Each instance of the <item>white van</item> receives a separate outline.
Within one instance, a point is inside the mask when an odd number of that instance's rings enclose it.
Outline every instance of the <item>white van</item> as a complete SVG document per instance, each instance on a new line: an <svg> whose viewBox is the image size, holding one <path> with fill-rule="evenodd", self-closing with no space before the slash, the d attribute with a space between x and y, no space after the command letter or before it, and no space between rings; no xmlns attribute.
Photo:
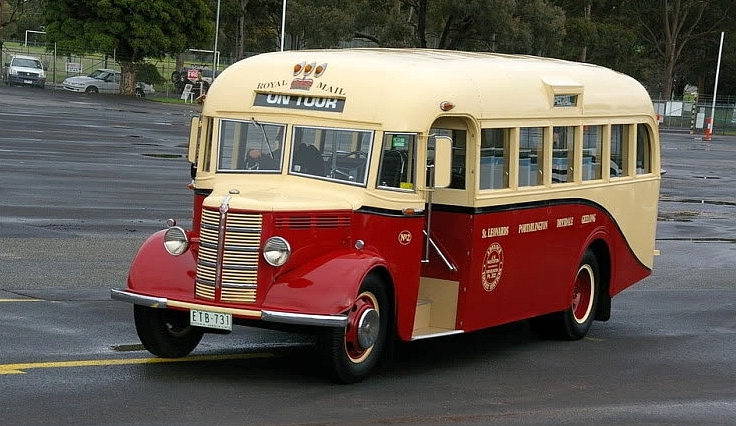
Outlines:
<svg viewBox="0 0 736 426"><path fill-rule="evenodd" d="M35 57L18 55L10 56L10 61L5 64L5 73L4 78L6 85L26 85L44 88L46 81L46 75L41 61Z"/></svg>

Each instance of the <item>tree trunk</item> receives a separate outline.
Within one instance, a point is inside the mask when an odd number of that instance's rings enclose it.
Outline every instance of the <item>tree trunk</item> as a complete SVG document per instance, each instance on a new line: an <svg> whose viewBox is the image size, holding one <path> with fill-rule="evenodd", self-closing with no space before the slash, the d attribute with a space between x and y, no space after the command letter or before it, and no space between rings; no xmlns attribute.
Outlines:
<svg viewBox="0 0 736 426"><path fill-rule="evenodd" d="M423 48L427 47L426 31L427 7L427 0L419 0L417 10L417 37L418 47Z"/></svg>
<svg viewBox="0 0 736 426"><path fill-rule="evenodd" d="M135 85L137 70L137 64L130 62L120 62L121 71L120 94L128 96L135 96Z"/></svg>
<svg viewBox="0 0 736 426"><path fill-rule="evenodd" d="M584 8L584 19L589 22L591 21L591 12L592 6L589 2ZM586 62L587 60L587 51L588 47L587 44L587 40L585 44L582 48L581 54L579 60L581 62Z"/></svg>
<svg viewBox="0 0 736 426"><path fill-rule="evenodd" d="M246 37L245 32L245 22L246 8L249 0L241 0L239 13L238 20L238 32L236 42L236 60L239 60L245 58L245 41Z"/></svg>

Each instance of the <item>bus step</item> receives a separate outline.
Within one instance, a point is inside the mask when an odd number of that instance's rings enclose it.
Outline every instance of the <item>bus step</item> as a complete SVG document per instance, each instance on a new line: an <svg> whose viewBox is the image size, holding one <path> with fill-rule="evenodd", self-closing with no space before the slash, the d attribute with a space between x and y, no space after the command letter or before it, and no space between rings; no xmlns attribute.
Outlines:
<svg viewBox="0 0 736 426"><path fill-rule="evenodd" d="M414 331L421 329L428 328L430 325L431 312L432 300L424 299L419 299L417 302L414 325Z"/></svg>

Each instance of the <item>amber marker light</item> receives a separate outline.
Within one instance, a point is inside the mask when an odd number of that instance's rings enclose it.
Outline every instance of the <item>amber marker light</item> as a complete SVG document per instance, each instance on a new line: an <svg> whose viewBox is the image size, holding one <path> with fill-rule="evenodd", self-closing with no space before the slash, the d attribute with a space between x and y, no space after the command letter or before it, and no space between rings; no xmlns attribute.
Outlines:
<svg viewBox="0 0 736 426"><path fill-rule="evenodd" d="M423 214L424 210L422 209L417 209L409 207L402 209L402 214L408 216L412 216L416 215Z"/></svg>
<svg viewBox="0 0 736 426"><path fill-rule="evenodd" d="M314 77L319 77L325 72L327 65L326 63L318 65L315 69Z"/></svg>
<svg viewBox="0 0 736 426"><path fill-rule="evenodd" d="M305 76L309 75L313 71L315 67L315 63L311 63L306 65L305 64L304 71Z"/></svg>
<svg viewBox="0 0 736 426"><path fill-rule="evenodd" d="M444 101L440 103L440 109L443 111L448 111L452 110L455 106L452 102L446 101Z"/></svg>
<svg viewBox="0 0 736 426"><path fill-rule="evenodd" d="M293 74L296 75L300 73L304 67L305 63L303 61L302 63L296 64L294 66L293 70Z"/></svg>

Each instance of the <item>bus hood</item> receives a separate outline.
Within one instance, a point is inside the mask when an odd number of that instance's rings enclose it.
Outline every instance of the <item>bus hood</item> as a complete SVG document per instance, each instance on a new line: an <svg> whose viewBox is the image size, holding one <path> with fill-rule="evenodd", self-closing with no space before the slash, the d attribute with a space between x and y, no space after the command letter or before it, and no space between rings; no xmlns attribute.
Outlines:
<svg viewBox="0 0 736 426"><path fill-rule="evenodd" d="M320 183L309 179L308 183L292 182L288 186L276 185L267 187L226 184L215 184L212 193L205 199L204 205L208 207L219 208L225 198L230 197L228 204L229 208L241 210L270 211L299 211L332 210L354 210L362 206L362 198L357 194L362 188L357 189L346 188L342 185L327 184L333 188L326 190Z"/></svg>

